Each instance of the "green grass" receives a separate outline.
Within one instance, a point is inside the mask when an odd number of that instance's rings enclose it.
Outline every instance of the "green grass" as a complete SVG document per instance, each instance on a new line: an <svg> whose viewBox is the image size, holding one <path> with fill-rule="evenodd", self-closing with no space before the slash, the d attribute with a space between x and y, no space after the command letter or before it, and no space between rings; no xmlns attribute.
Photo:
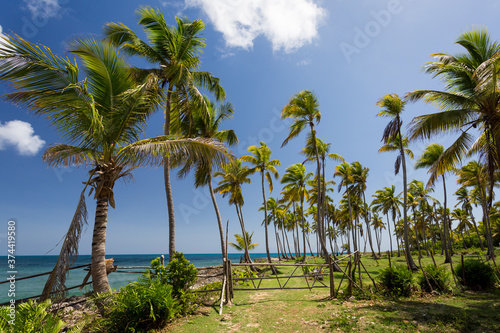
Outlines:
<svg viewBox="0 0 500 333"><path fill-rule="evenodd" d="M363 269L362 280L366 291L362 293L355 291L355 297L351 298L346 293L346 278L342 284L343 293L335 300L328 299L330 289L296 290L279 290L235 291L233 306L224 306L222 317L218 315L219 307L218 303L202 307L196 315L177 320L167 326L162 332L316 332L320 331L331 332L491 332L497 332L500 325L500 289L494 289L484 292L475 292L461 291L455 287L452 279L453 294L433 296L416 291L411 298L387 298L369 292L369 285L374 290L372 282ZM388 266L388 256L376 261L366 255L361 259L374 280L381 269ZM303 278L292 278L286 287L306 286ZM278 287L277 281L272 279L262 281L261 287ZM280 266L280 276L289 275L293 268ZM406 264L403 257L391 257L392 264ZM443 264L444 260L443 256L436 256L436 262L449 270L450 264ZM421 262L422 266L433 262L430 257L422 257ZM336 289L343 273L335 273ZM454 255L455 264L461 260L460 255ZM477 255L470 254L464 258L477 258ZM328 276L323 282L328 286ZM294 275L301 275L302 271L297 271ZM341 264L342 269L346 268L345 264Z"/></svg>

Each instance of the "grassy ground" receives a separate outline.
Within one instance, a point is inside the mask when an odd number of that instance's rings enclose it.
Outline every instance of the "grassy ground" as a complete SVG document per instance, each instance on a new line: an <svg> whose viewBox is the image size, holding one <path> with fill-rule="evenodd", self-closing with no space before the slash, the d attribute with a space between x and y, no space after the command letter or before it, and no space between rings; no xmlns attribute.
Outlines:
<svg viewBox="0 0 500 333"><path fill-rule="evenodd" d="M335 332L500 332L500 290L496 289L485 292L475 292L461 291L457 288L453 288L453 293L436 296L421 293L417 290L411 298L392 299L368 292L360 293L355 290L354 297L347 295L345 279L340 289L344 292L332 300L328 299L330 289L296 290L279 290L235 291L232 306L224 306L223 315L219 316L219 304L209 300L205 306L200 308L196 315L180 319L168 325L162 332L314 332L320 331ZM388 257L376 261L366 255L361 259L369 273L375 278L380 270L388 265ZM286 287L307 286L303 278L290 279ZM276 280L263 280L261 287L278 286ZM363 272L363 283L366 290L372 283L367 274ZM291 267L280 267L281 276L290 275ZM392 257L392 264L405 264L404 258ZM449 268L449 264L443 264L444 258L438 255L435 262ZM335 273L336 289L343 274ZM431 258L423 257L422 266L432 262ZM457 254L454 258L456 264L462 259ZM478 257L471 254L464 258ZM451 286L456 286L451 278Z"/></svg>

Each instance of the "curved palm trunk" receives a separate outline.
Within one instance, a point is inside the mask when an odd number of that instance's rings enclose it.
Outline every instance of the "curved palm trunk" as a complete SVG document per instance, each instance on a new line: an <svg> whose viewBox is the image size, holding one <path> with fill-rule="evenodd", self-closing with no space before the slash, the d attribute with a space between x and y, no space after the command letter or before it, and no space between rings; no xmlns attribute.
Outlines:
<svg viewBox="0 0 500 333"><path fill-rule="evenodd" d="M171 186L170 169L170 159L167 155L163 160L164 164L164 181L166 194L167 204L169 223L169 261L171 261L173 257L175 250L175 221L173 199ZM165 117L164 134L169 136L170 132L170 121L171 99L173 86L171 82L169 84L166 101Z"/></svg>
<svg viewBox="0 0 500 333"><path fill-rule="evenodd" d="M270 264L271 260L269 248L268 225L267 201L266 198L265 192L264 175L264 171L261 171L261 183L262 185L263 203L265 215L264 226L265 224L265 233L266 251L267 259ZM274 268L274 265L270 267Z"/></svg>
<svg viewBox="0 0 500 333"><path fill-rule="evenodd" d="M407 263L410 270L414 271L419 270L413 259L411 253L410 249L409 236L409 226L407 218L407 174L405 158L405 154L403 146L403 142L402 138L399 142L400 146L401 162L403 170L403 177L404 193L403 191L404 196L403 219L404 223L403 227L404 235L405 251ZM398 130L400 139L402 137L401 132L402 131Z"/></svg>
<svg viewBox="0 0 500 333"><path fill-rule="evenodd" d="M224 232L223 225L218 207L213 189L211 176L209 176L209 180L208 183L209 189L213 204L216 214L219 229L222 255L223 259L228 257L227 256L224 237Z"/></svg>
<svg viewBox="0 0 500 333"><path fill-rule="evenodd" d="M481 251L483 251L485 250L484 247L479 231L473 214L472 211L471 207L468 207L467 210L468 211L471 218L471 220L474 226L476 233L477 234L481 249Z"/></svg>
<svg viewBox="0 0 500 333"><path fill-rule="evenodd" d="M238 204L235 204L236 209L239 220L245 247L244 250L245 261L248 263L252 263L252 261L249 255L247 238L246 237L246 232L244 224L243 217L241 209Z"/></svg>
<svg viewBox="0 0 500 333"><path fill-rule="evenodd" d="M481 183L478 178L478 185L481 198L481 204L483 212L483 219L486 223L485 222L486 230L486 238L488 250L487 253L488 258L493 259L494 257L494 248L492 238L492 232L489 215L489 211L488 204L484 188L483 188Z"/></svg>
<svg viewBox="0 0 500 333"><path fill-rule="evenodd" d="M93 233L92 245L91 266L92 284L94 292L99 293L106 292L110 290L106 269L105 254L105 248L106 234L108 210L108 197L97 197L97 203Z"/></svg>
<svg viewBox="0 0 500 333"><path fill-rule="evenodd" d="M374 250L374 248L372 242L372 238L371 233L368 216L367 211L367 209L365 208L365 219L367 230L367 235L371 251L372 251L372 254L375 259L378 259L378 256ZM363 190L363 199L364 207L365 207L367 207L365 194Z"/></svg>
<svg viewBox="0 0 500 333"><path fill-rule="evenodd" d="M392 241L392 237L390 227L389 215L387 214L386 214L388 230L389 237L390 243L390 255L392 258L393 250Z"/></svg>

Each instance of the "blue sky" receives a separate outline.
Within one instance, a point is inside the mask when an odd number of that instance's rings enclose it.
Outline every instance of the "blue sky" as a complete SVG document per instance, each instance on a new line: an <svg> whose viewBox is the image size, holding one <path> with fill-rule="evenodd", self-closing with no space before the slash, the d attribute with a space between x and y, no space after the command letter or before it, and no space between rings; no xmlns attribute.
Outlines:
<svg viewBox="0 0 500 333"><path fill-rule="evenodd" d="M319 98L322 120L318 127L318 137L332 144L332 150L351 162L358 160L369 169L367 198L380 188L394 184L402 191L401 177L393 175L394 153L379 154L380 139L387 120L376 117L378 99L388 93L404 94L415 89L443 89L441 82L422 72L422 67L434 51L458 52L460 48L453 44L460 33L473 27L487 27L493 39L500 39L497 1L474 2L461 0L427 1L395 0L386 1L304 0L240 0L124 1L24 0L4 2L0 14L0 25L3 33L15 33L32 42L43 44L63 55L65 42L76 36L92 34L99 37L105 22L122 22L142 36L134 11L142 4L160 8L171 24L176 15L203 20L206 24L204 35L207 45L202 58L202 68L220 78L229 102L235 106L235 117L222 126L235 130L241 142L233 151L240 157L249 146L263 140L273 149L273 157L283 164L277 169L282 174L287 166L304 160L298 153L304 144L305 135L298 137L284 148L280 147L287 134L288 123L279 119L279 112L293 94L305 89L312 90ZM49 168L41 160L43 150L51 144L61 142L60 136L46 119L40 118L0 100L0 170L1 174L0 221L0 253L6 253L7 220L17 220L17 254L58 254L58 243L64 235L73 215L87 172L81 168ZM133 183L118 182L115 188L116 209L109 212L106 252L110 254L131 253L168 253L167 211L161 167L135 170ZM192 177L181 180L174 179L173 188L176 219L177 249L186 253L214 253L220 251L217 224L210 198L204 189L194 189ZM243 209L247 230L255 231L254 240L261 244L255 251L264 253L263 213L257 211L262 202L259 178L255 175L252 183L243 187L245 202ZM89 225L81 240L80 254L90 254L95 202L88 196ZM240 232L234 208L227 205L227 199L217 196L223 220L230 220L230 235ZM416 115L434 111L429 105L418 103L407 106L404 116L405 125ZM161 134L163 115L159 112L150 119L145 137ZM426 171L416 171L409 165L409 178L427 181ZM417 157L429 142L415 142L410 147ZM437 137L431 141L447 146L452 140L448 137ZM442 184L438 183L434 196L442 201ZM456 190L455 179L449 176L449 194ZM336 164L332 161L326 169L330 180ZM276 180L273 196L277 196L282 188ZM6 85L1 85L0 94L7 92ZM336 191L332 197L338 202L340 195ZM128 59L133 64L140 64L137 59ZM308 165L308 171L314 172L314 165ZM386 234L384 247L389 248Z"/></svg>

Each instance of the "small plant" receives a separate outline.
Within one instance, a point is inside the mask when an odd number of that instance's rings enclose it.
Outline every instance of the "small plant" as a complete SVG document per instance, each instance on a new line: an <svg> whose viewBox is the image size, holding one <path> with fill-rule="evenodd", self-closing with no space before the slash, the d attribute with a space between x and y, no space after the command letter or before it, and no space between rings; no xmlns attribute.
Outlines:
<svg viewBox="0 0 500 333"><path fill-rule="evenodd" d="M449 285L450 273L443 267L437 266L437 267L432 264L430 264L426 266L425 265L424 270L427 275L427 281L423 274L419 275L417 279L417 282L423 291L429 292L431 291L427 282L428 280L433 290L438 290L444 292L449 289Z"/></svg>
<svg viewBox="0 0 500 333"><path fill-rule="evenodd" d="M328 320L330 321L330 327L335 330L342 330L343 332L347 332L351 331L355 328L357 323L359 319L352 312L352 310L343 310L338 313L339 314L334 314L332 319Z"/></svg>
<svg viewBox="0 0 500 333"><path fill-rule="evenodd" d="M158 278L151 278L151 273L147 272L139 280L119 289L118 293L109 293L97 295L94 301L102 304L106 304L106 311L99 323L101 329L107 332L140 332L160 328L167 322L174 317L180 312L180 307L177 300L172 296L173 286L164 283Z"/></svg>
<svg viewBox="0 0 500 333"><path fill-rule="evenodd" d="M459 280L461 284L469 289L476 290L480 290L487 289L493 287L495 278L493 269L487 264L483 262L476 260L472 259L468 259L464 261L464 266L460 262L455 268L455 273Z"/></svg>
<svg viewBox="0 0 500 333"><path fill-rule="evenodd" d="M162 282L166 283L167 281L167 269L162 265L160 257L158 257L151 261L150 275L152 279L157 278L161 280Z"/></svg>
<svg viewBox="0 0 500 333"><path fill-rule="evenodd" d="M11 317L11 308L8 306L4 306L0 307L0 332L15 332L36 333L40 332L49 333L58 333L67 325L55 315L51 313L47 312L47 310L51 305L51 301L49 300L39 303L30 299L28 302L18 304L15 310L15 316ZM71 330L68 332L76 332L76 330Z"/></svg>
<svg viewBox="0 0 500 333"><path fill-rule="evenodd" d="M383 286L388 293L394 296L402 296L406 297L410 296L412 291L413 275L411 271L405 266L401 265L397 265L385 268L380 272L379 279L380 284Z"/></svg>
<svg viewBox="0 0 500 333"><path fill-rule="evenodd" d="M250 278L254 278L258 277L257 273L250 270L242 269L235 269L233 272L233 279L244 279L246 280L242 280L234 281L237 283L241 285L249 286L252 284L246 279Z"/></svg>

